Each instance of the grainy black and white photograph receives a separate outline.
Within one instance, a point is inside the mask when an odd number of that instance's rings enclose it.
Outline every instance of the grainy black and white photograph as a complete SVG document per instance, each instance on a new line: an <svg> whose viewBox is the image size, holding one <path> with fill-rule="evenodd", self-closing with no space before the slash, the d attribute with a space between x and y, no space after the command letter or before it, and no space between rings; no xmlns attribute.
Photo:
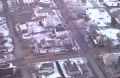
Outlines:
<svg viewBox="0 0 120 78"><path fill-rule="evenodd" d="M120 0L0 0L0 78L120 78Z"/></svg>

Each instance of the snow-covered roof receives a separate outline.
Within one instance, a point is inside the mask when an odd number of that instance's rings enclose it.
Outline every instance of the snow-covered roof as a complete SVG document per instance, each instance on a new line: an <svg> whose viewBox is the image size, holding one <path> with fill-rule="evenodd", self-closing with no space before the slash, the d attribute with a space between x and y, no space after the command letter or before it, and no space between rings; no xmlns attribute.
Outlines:
<svg viewBox="0 0 120 78"><path fill-rule="evenodd" d="M26 24L22 24L20 25L19 25L21 32L23 30L27 30L27 25Z"/></svg>
<svg viewBox="0 0 120 78"><path fill-rule="evenodd" d="M39 0L39 2L46 3L50 4L51 2L51 0Z"/></svg>
<svg viewBox="0 0 120 78"><path fill-rule="evenodd" d="M42 75L41 74L42 78L56 78L61 77L60 72L59 74L57 66L55 62L52 62L54 66L54 73L50 74L45 76L46 75ZM43 63L52 63L50 62L42 62L40 64L39 62L36 66L39 68Z"/></svg>
<svg viewBox="0 0 120 78"><path fill-rule="evenodd" d="M118 2L119 4L120 2L119 0L104 0L104 4L105 3L109 6L118 6Z"/></svg>
<svg viewBox="0 0 120 78"><path fill-rule="evenodd" d="M72 58L68 59L72 62L72 61L76 63L80 72L83 73L81 69L79 64L84 64L88 62L84 59L86 58L80 58L82 57L78 58ZM72 77L70 76L66 73L66 69L64 67L64 62L68 60L66 59L62 59L64 60L59 60L58 63L59 63L62 70L66 78Z"/></svg>
<svg viewBox="0 0 120 78"><path fill-rule="evenodd" d="M39 22L37 21L35 22L28 22L26 23L28 27L28 32L31 33L38 33L44 31L44 28L41 26L39 26Z"/></svg>
<svg viewBox="0 0 120 78"><path fill-rule="evenodd" d="M120 33L120 30L118 29L109 28L107 29L100 29L99 32L103 35L107 36L108 38L116 40L117 38L118 40L117 34Z"/></svg>
<svg viewBox="0 0 120 78"><path fill-rule="evenodd" d="M118 33L120 33L120 30L119 29L109 28L107 29L101 29L97 32L100 33L102 35L104 35L112 41L112 46L114 47L118 45L120 45L119 36L118 38Z"/></svg>
<svg viewBox="0 0 120 78"><path fill-rule="evenodd" d="M119 14L120 12L120 8L114 8L110 9L110 11L115 18L118 23L120 24L120 14Z"/></svg>
<svg viewBox="0 0 120 78"><path fill-rule="evenodd" d="M44 22L45 20L44 24L45 22L45 26L51 26L49 25L53 26L57 26L57 25L62 23L59 16L58 17L58 13L57 12L59 11L53 10L52 9L52 13L46 18L45 18Z"/></svg>
<svg viewBox="0 0 120 78"><path fill-rule="evenodd" d="M93 5L87 0L86 1L86 3L84 5L81 0L64 0L68 5L68 7L80 6L81 5L84 7L93 7Z"/></svg>
<svg viewBox="0 0 120 78"><path fill-rule="evenodd" d="M98 25L96 26L102 27L107 26L107 24L111 22L111 18L107 12L103 9L88 9L86 12L88 16L89 14L89 16L93 22L94 23Z"/></svg>
<svg viewBox="0 0 120 78"><path fill-rule="evenodd" d="M118 57L120 57L120 53L105 53L107 54L103 54L102 57L104 64L111 65L114 63L118 63Z"/></svg>
<svg viewBox="0 0 120 78"><path fill-rule="evenodd" d="M23 0L24 3L31 3L35 2L35 0Z"/></svg>

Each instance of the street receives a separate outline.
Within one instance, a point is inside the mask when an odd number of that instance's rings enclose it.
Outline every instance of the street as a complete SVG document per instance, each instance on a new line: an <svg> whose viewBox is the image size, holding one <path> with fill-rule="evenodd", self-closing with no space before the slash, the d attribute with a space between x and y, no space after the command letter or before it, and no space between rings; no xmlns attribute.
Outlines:
<svg viewBox="0 0 120 78"><path fill-rule="evenodd" d="M85 41L83 36L79 30L78 32L76 25L73 21L74 20L70 19L68 14L66 13L68 12L67 8L62 1L62 0L61 1L57 0L54 0L55 4L57 5L58 9L60 9L61 14L64 20L67 24L67 25L71 30L72 33L75 38L75 39L81 48L83 52L81 52L81 56L83 56L87 58L88 60L88 61L96 73L98 77L99 78L105 78L104 74L103 73L100 69L96 63L94 58L93 57L92 55L91 57L91 52L89 47L86 41Z"/></svg>

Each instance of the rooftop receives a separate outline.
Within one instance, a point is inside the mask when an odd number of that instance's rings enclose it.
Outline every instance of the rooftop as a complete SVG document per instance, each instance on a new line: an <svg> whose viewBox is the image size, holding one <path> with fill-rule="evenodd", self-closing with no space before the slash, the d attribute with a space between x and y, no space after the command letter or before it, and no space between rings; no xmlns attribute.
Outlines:
<svg viewBox="0 0 120 78"><path fill-rule="evenodd" d="M90 18L93 23L97 25L95 26L102 27L108 26L109 23L111 23L111 18L107 12L106 13L105 9L88 9L86 12L87 14Z"/></svg>

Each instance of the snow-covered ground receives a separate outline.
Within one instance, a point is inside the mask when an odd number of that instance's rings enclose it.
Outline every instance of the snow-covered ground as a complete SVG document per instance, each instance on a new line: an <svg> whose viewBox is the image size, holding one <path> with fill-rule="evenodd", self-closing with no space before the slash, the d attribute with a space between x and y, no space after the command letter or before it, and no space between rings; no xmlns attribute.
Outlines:
<svg viewBox="0 0 120 78"><path fill-rule="evenodd" d="M22 36L22 39L30 40L31 44L31 46L34 46L35 48L35 52L37 53L41 52L42 53L46 53L47 51L48 50L44 49L41 48L52 47L54 48L50 50L54 51L53 50L55 51L53 52L57 52L59 51L63 49L66 44L72 44L73 46L73 43L70 35L70 31L66 30L60 18L60 14L58 10L52 10L52 14L51 12L48 17L47 17L43 19L45 20L41 21L43 25L40 24L40 21L28 22L24 24L16 25L17 26L18 26L16 30L17 31L21 32ZM73 50L77 50L74 45L73 49ZM60 46L64 47L62 49L60 48L58 47ZM41 47L38 47L38 45L39 43ZM57 49L59 48L59 50Z"/></svg>
<svg viewBox="0 0 120 78"><path fill-rule="evenodd" d="M15 58L15 56L13 54L14 49L13 40L11 36L10 31L7 25L7 22L5 17L0 17L0 50L1 54L3 57L4 58L0 58L0 63L4 63L10 60L14 60Z"/></svg>
<svg viewBox="0 0 120 78"><path fill-rule="evenodd" d="M86 12L89 17L90 17L92 22L94 23L99 27L103 27L108 26L108 25L111 21L111 17L109 15L105 10L106 9L88 9Z"/></svg>
<svg viewBox="0 0 120 78"><path fill-rule="evenodd" d="M9 53L13 52L14 48L13 41L11 37L10 32L7 26L6 18L4 17L0 17L0 31L1 37L3 37L1 41L2 43L3 41L3 45L0 45L6 47L7 48L7 52L4 53Z"/></svg>

